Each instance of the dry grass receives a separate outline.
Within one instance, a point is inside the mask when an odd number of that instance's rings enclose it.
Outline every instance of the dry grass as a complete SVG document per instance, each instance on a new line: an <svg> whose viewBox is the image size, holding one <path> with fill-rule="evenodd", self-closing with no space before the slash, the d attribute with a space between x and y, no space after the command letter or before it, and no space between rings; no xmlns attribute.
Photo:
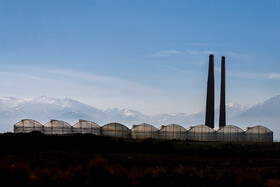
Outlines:
<svg viewBox="0 0 280 187"><path fill-rule="evenodd" d="M0 152L0 178L2 182L7 182L11 184L18 184L55 185L68 184L106 186L113 186L117 185L126 186L224 186L279 186L280 170L280 146L278 143L262 144L247 144L186 142L182 141L158 141L154 140L134 141L92 136L88 135L68 136L52 136L34 135L4 135L0 136L0 141L5 142Z"/></svg>

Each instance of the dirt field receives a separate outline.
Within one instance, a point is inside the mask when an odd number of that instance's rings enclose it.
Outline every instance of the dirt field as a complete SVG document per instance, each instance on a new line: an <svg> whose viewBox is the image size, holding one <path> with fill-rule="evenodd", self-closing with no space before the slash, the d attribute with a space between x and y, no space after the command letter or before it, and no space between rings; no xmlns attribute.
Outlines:
<svg viewBox="0 0 280 187"><path fill-rule="evenodd" d="M0 135L1 148L0 153L0 180L4 183L23 185L27 184L56 185L68 184L72 185L119 186L225 186L280 186L280 143L230 143L208 142L169 141L145 140L139 141L101 137L90 135L48 136L37 133L29 134L4 134Z"/></svg>

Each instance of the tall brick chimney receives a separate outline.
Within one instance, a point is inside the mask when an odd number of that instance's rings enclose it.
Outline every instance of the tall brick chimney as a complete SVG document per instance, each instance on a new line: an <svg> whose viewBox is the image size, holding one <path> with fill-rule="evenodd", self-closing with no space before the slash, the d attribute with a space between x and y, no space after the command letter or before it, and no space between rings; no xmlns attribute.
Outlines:
<svg viewBox="0 0 280 187"><path fill-rule="evenodd" d="M205 125L210 127L213 128L214 128L214 124L215 106L215 96L214 91L215 93L214 84L214 55L212 54L210 54L209 59L209 70L208 75L207 90L206 107L206 112Z"/></svg>
<svg viewBox="0 0 280 187"><path fill-rule="evenodd" d="M225 58L226 57L222 56L221 63L221 82L220 99L220 106L219 123L219 127L227 126L226 125L226 111L225 94Z"/></svg>

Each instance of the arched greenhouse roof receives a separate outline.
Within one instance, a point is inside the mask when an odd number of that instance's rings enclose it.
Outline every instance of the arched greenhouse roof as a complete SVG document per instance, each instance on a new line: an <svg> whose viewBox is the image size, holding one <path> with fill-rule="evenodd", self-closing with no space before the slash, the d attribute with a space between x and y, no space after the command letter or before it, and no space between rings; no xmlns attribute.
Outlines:
<svg viewBox="0 0 280 187"><path fill-rule="evenodd" d="M18 127L43 127L43 125L39 122L35 120L29 119L22 119L22 120L18 122L13 126Z"/></svg>
<svg viewBox="0 0 280 187"><path fill-rule="evenodd" d="M187 130L183 127L177 124L168 124L170 125L162 126L161 125L160 131L162 132L166 132L164 131L169 132L183 132Z"/></svg>
<svg viewBox="0 0 280 187"><path fill-rule="evenodd" d="M109 123L103 126L102 129L105 130L123 130L130 131L130 129L124 125L116 122L112 122L114 123Z"/></svg>
<svg viewBox="0 0 280 187"><path fill-rule="evenodd" d="M64 121L56 120L51 120L51 121L46 123L44 126L46 128L50 127L55 128L71 128L72 126L68 123Z"/></svg>
<svg viewBox="0 0 280 187"><path fill-rule="evenodd" d="M100 126L96 123L89 121L83 120L79 120L79 122L78 122L75 124L74 124L73 128L100 128Z"/></svg>
<svg viewBox="0 0 280 187"><path fill-rule="evenodd" d="M130 136L130 129L127 127L119 123L110 123L105 125L100 129L102 129L101 132L102 130L102 135L106 136L110 136L122 138L129 138Z"/></svg>
<svg viewBox="0 0 280 187"><path fill-rule="evenodd" d="M234 125L226 125L226 126L218 128L217 131L219 133L227 133L236 132L240 132L240 133L244 132L242 129Z"/></svg>
<svg viewBox="0 0 280 187"><path fill-rule="evenodd" d="M246 133L272 133L272 131L266 127L259 125L252 127L247 127L245 130Z"/></svg>
<svg viewBox="0 0 280 187"><path fill-rule="evenodd" d="M131 130L132 132L136 131L139 132L150 131L154 132L159 130L158 129L152 125L145 123L144 123L137 125L133 125L132 129Z"/></svg>
<svg viewBox="0 0 280 187"><path fill-rule="evenodd" d="M205 125L200 124L202 125L193 126L189 128L188 127L188 132L200 133L209 132L215 132L215 130Z"/></svg>

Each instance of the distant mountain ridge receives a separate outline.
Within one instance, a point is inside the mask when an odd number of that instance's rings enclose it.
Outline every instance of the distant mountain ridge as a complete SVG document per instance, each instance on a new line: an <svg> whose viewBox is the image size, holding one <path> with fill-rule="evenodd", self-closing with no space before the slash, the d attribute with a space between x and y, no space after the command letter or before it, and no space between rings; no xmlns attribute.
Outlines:
<svg viewBox="0 0 280 187"><path fill-rule="evenodd" d="M253 117L258 117L256 118L265 117L278 117L280 114L280 95L273 97L261 103L255 105L251 107L246 111L243 113L238 115L238 117L246 117L244 118Z"/></svg>
<svg viewBox="0 0 280 187"><path fill-rule="evenodd" d="M42 96L37 98L26 98L4 97L0 97L0 115L1 119L0 124L0 132L12 131L13 124L20 120L25 118L30 119L35 119L43 124L52 119L64 120L72 124L76 123L80 119L90 120L102 125L111 122L118 122L130 127L134 124L144 123L149 123L155 126L165 125L175 123L186 127L204 123L205 117L205 112L203 111L191 114L180 113L170 114L146 115L140 112L134 110L113 108L104 110L99 109L69 98L60 99L46 96ZM280 130L280 95L271 98L261 103L251 106L234 103L227 103L227 124L232 124L243 127L258 125L265 125L278 133ZM218 125L218 120L219 110L216 108L215 115L216 128Z"/></svg>

